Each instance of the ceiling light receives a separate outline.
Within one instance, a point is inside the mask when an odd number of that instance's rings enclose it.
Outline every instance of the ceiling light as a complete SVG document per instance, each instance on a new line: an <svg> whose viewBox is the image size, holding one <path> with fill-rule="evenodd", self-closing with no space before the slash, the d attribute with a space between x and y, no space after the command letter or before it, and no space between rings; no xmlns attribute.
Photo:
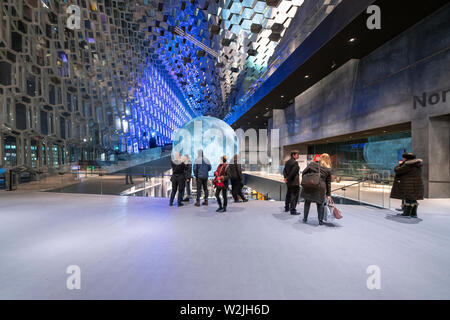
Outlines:
<svg viewBox="0 0 450 320"><path fill-rule="evenodd" d="M354 43L357 39L354 37L352 38L351 38L347 41L350 43Z"/></svg>
<svg viewBox="0 0 450 320"><path fill-rule="evenodd" d="M311 76L309 75L305 75L304 78L307 79Z"/></svg>
<svg viewBox="0 0 450 320"><path fill-rule="evenodd" d="M284 95L281 95L281 98L284 98Z"/></svg>

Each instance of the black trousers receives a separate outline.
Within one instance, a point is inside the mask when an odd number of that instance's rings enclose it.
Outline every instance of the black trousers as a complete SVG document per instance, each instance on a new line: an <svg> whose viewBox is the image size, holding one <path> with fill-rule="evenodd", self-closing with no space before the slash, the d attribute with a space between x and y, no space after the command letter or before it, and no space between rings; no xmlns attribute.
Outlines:
<svg viewBox="0 0 450 320"><path fill-rule="evenodd" d="M177 192L178 192L178 197L177 201L179 205L180 204L182 203L185 185L185 179L184 175L180 175L182 176L172 176L171 180L172 182L172 187L170 199L170 204L173 204L174 199Z"/></svg>
<svg viewBox="0 0 450 320"><path fill-rule="evenodd" d="M292 212L296 212L296 207L298 202L299 196L300 187L298 186L288 186L287 189L287 193L285 199L285 208L286 210L290 210Z"/></svg>
<svg viewBox="0 0 450 320"><path fill-rule="evenodd" d="M231 181L232 187L232 196L235 201L239 200L238 199L238 195L243 201L245 198L244 194L243 196L242 187L242 182L239 180L233 180Z"/></svg>
<svg viewBox="0 0 450 320"><path fill-rule="evenodd" d="M197 189L197 200L199 201L201 197L201 192L203 187L204 195L204 199L207 200L209 195L208 188L208 179L204 179L198 178L196 179Z"/></svg>
<svg viewBox="0 0 450 320"><path fill-rule="evenodd" d="M133 184L132 175L130 174L126 174L126 184L129 184L128 180L129 181L130 179L130 183Z"/></svg>
<svg viewBox="0 0 450 320"><path fill-rule="evenodd" d="M323 221L324 215L324 208L325 202L321 203L316 203L317 207L318 217L319 221ZM304 219L306 219L308 218L311 202L310 200L305 200L304 207Z"/></svg>
<svg viewBox="0 0 450 320"><path fill-rule="evenodd" d="M409 205L414 205L418 204L417 200L413 200L405 199L403 201L404 204Z"/></svg>
<svg viewBox="0 0 450 320"><path fill-rule="evenodd" d="M215 196L217 200L220 209L221 207L226 208L227 206L227 197L228 187L225 187L221 188L216 188ZM220 194L222 193L223 201L223 205L222 207L222 202L220 198Z"/></svg>

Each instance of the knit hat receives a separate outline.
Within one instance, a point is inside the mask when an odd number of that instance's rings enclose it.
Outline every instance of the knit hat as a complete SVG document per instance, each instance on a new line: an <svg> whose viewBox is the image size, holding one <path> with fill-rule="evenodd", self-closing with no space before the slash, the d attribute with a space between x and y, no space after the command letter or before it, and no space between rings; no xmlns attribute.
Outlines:
<svg viewBox="0 0 450 320"><path fill-rule="evenodd" d="M416 159L416 155L412 153L410 153L406 152L402 154L402 156L404 159L411 160Z"/></svg>

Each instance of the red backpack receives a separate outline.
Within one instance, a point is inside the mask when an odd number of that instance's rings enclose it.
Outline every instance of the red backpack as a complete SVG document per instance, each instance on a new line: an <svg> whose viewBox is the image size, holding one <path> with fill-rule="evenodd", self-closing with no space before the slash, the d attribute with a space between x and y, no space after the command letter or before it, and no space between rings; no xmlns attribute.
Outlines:
<svg viewBox="0 0 450 320"><path fill-rule="evenodd" d="M218 177L223 176L225 172L228 165L227 163L223 163L222 165L221 163L215 173L215 177L212 182L215 187L218 188L223 188L224 186L224 180L219 180Z"/></svg>

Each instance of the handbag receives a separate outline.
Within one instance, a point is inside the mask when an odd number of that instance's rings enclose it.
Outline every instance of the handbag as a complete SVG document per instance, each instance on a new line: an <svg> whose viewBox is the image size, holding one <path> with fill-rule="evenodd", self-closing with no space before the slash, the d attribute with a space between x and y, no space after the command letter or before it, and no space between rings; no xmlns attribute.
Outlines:
<svg viewBox="0 0 450 320"><path fill-rule="evenodd" d="M318 168L318 173L310 172L303 175L302 178L301 186L305 189L316 189L320 188L320 163L318 163L319 169Z"/></svg>

